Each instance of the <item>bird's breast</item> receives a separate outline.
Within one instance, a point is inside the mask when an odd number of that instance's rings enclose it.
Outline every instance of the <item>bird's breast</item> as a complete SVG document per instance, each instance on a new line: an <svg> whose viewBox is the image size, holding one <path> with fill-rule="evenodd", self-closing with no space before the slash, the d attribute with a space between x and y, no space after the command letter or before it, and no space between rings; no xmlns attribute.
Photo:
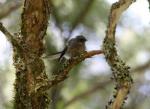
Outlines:
<svg viewBox="0 0 150 109"><path fill-rule="evenodd" d="M74 45L73 45L69 47L68 48L67 53L70 57L74 57L78 56L83 52L85 51L85 44L79 43Z"/></svg>

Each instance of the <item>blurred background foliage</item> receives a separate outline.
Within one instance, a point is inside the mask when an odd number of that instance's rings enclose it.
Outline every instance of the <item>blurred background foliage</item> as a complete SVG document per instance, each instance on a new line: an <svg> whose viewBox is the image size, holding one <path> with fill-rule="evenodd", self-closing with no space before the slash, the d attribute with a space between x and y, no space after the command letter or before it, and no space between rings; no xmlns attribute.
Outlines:
<svg viewBox="0 0 150 109"><path fill-rule="evenodd" d="M118 53L127 64L131 66L131 71L134 82L133 86L125 105L125 109L149 109L150 95L150 28L150 17L149 8L147 0L138 0L133 4L132 4L126 12L124 12L118 24L116 32L116 41ZM108 20L109 12L112 3L118 0L49 0L52 7L47 33L44 40L45 45L46 49L46 54L51 54L60 51L64 48L66 41L80 34L84 35L88 40L87 44L86 42L87 51L101 49L102 47L102 42L105 35ZM114 90L114 85L111 79L111 72L109 67L105 60L103 55L99 55L86 60L77 66L72 69L69 75L68 79L56 86L49 91L49 96L51 100L50 109L104 109ZM12 55L12 50L11 46L7 41L2 33L0 33L0 76L0 109L12 109L13 98L14 94L13 85L15 77L15 70L13 66ZM1 0L0 3L1 8L0 11L0 19L8 29L11 33L19 32L21 24L21 15L23 6L21 0ZM51 61L47 59L44 59L46 67L47 73L50 77L55 74L51 73L60 68L57 64L57 60Z"/></svg>

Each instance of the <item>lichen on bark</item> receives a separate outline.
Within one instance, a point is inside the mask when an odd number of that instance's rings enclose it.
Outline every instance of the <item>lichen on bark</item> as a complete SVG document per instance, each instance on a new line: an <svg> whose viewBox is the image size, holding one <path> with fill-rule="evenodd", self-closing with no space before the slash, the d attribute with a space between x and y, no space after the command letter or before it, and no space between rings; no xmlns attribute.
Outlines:
<svg viewBox="0 0 150 109"><path fill-rule="evenodd" d="M49 80L46 74L45 67L43 60L40 58L44 51L43 37L45 36L48 23L50 8L48 4L48 0L25 0L24 3L24 7L22 15L22 20L21 33L19 37L18 35L18 40L20 47L21 45L21 50L17 50L19 49L15 47L13 47L14 53L14 58L13 58L15 69L16 67L16 71L15 92L15 99L14 108L17 109L44 109L48 108L49 101L48 95L46 91L42 93L37 91L36 88L39 84L45 84L45 81Z"/></svg>

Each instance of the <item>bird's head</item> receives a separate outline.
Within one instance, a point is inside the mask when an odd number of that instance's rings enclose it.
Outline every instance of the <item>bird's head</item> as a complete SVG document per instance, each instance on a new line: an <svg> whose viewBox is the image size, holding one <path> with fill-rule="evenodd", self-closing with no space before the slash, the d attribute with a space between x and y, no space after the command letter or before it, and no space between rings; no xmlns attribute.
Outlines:
<svg viewBox="0 0 150 109"><path fill-rule="evenodd" d="M87 41L87 39L82 35L77 36L76 38L78 41L83 42Z"/></svg>

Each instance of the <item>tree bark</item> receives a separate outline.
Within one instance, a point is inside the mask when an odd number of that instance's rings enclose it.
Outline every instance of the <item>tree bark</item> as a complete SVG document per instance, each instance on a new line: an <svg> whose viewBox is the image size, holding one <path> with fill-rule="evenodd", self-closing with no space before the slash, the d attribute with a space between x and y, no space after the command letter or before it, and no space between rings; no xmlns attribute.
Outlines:
<svg viewBox="0 0 150 109"><path fill-rule="evenodd" d="M117 24L121 15L134 1L135 0L120 0L117 2L113 3L111 9L109 17L109 20L106 32L106 35L103 42L103 50L105 57L105 58L107 62L111 68L113 76L113 78L115 81L116 82L115 93L113 93L113 97L115 97L109 101L107 107L106 105L106 109L121 109L123 106L124 102L127 98L127 96L129 93L132 86L133 81L131 76L130 73L131 73L130 68L121 58L118 54L118 52L116 48L115 41L115 33Z"/></svg>
<svg viewBox="0 0 150 109"><path fill-rule="evenodd" d="M48 107L49 101L47 94L47 91L42 93L38 91L38 86L42 86L41 85L46 83L47 79L48 79L45 70L45 66L43 60L41 59L40 58L44 51L43 38L45 35L47 27L49 15L49 10L48 1L46 0L25 0L24 5L24 7L22 15L22 22L21 33L17 38L17 43L18 41L20 47L13 47L14 53L13 62L14 60L14 65L16 69L15 93L15 99L14 108L17 109L45 109Z"/></svg>

